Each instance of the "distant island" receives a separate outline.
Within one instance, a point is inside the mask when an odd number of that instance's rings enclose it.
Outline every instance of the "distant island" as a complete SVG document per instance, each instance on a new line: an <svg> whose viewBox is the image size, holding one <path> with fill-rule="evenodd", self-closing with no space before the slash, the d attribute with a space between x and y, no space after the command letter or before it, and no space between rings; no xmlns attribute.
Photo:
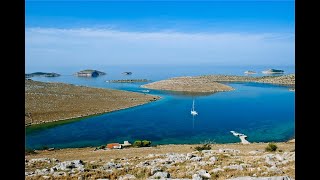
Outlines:
<svg viewBox="0 0 320 180"><path fill-rule="evenodd" d="M93 70L87 69L88 70L83 70L76 73L75 74L76 76L83 77L95 77L103 75L107 75L105 74L107 73L96 70Z"/></svg>
<svg viewBox="0 0 320 180"><path fill-rule="evenodd" d="M254 71L248 70L250 71L246 71L243 73L248 74L256 74L256 72Z"/></svg>
<svg viewBox="0 0 320 180"><path fill-rule="evenodd" d="M60 74L54 73L39 72L34 72L36 73L25 74L25 78L36 77L34 76L43 77L56 77L60 76Z"/></svg>
<svg viewBox="0 0 320 180"><path fill-rule="evenodd" d="M143 79L122 79L120 80L108 80L105 82L116 83L128 83L143 82L148 82L151 80Z"/></svg>
<svg viewBox="0 0 320 180"><path fill-rule="evenodd" d="M266 70L261 72L264 74L280 74L284 73L284 70L270 69Z"/></svg>
<svg viewBox="0 0 320 180"><path fill-rule="evenodd" d="M121 74L127 75L131 75L133 73L131 72L124 72Z"/></svg>

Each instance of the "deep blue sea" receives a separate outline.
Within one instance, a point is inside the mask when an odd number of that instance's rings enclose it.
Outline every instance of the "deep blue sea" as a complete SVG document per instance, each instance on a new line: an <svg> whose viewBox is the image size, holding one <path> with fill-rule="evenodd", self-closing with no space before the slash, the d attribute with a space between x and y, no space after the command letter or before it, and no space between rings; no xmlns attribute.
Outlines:
<svg viewBox="0 0 320 180"><path fill-rule="evenodd" d="M250 142L284 141L294 137L295 123L295 92L289 91L287 87L267 84L251 83L227 83L236 90L228 92L223 92L202 96L186 96L163 91L151 90L149 94L159 95L163 98L158 101L136 107L104 114L67 123L47 127L31 128L26 128L26 147L30 148L53 147L58 148L77 147L96 146L112 142L122 142L126 140L133 142L134 140L143 139L151 140L153 144L193 144L208 141L213 141L217 143L229 143L240 142L239 138L232 135L230 131L236 131L247 135ZM261 71L272 68L285 70L286 74L294 73L294 66L279 67L257 66L243 66L239 67L206 65L192 66L181 66L149 65L137 66L103 66L94 69L105 71L107 75L94 78L86 78L73 76L72 74L85 68L34 69L31 71L26 68L26 73L41 71L61 73L61 77L34 77L33 80L48 82L61 82L94 87L111 88L139 92L144 89L139 86L145 83L107 83L106 80L119 79L147 79L154 81L180 76L188 76L214 74L243 75L245 70L253 70L258 72L257 76L262 76ZM193 99L195 100L195 108L199 114L193 119L190 113ZM132 71L132 75L122 75L123 71Z"/></svg>

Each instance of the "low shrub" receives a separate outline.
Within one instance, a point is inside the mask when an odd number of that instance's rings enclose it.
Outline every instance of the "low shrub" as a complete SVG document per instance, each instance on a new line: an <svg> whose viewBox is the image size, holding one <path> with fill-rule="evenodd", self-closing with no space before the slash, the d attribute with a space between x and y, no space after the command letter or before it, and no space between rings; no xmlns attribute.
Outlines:
<svg viewBox="0 0 320 180"><path fill-rule="evenodd" d="M206 150L211 150L211 145L209 144L204 144L201 146L197 146L196 145L195 150L199 151Z"/></svg>
<svg viewBox="0 0 320 180"><path fill-rule="evenodd" d="M25 151L25 155L36 154L37 154L34 149L26 148Z"/></svg>
<svg viewBox="0 0 320 180"><path fill-rule="evenodd" d="M265 149L265 151L272 152L276 151L278 147L273 143L269 143Z"/></svg>
<svg viewBox="0 0 320 180"><path fill-rule="evenodd" d="M147 140L142 140L144 141L138 140L136 140L133 144L134 147L150 147L150 146L152 142Z"/></svg>

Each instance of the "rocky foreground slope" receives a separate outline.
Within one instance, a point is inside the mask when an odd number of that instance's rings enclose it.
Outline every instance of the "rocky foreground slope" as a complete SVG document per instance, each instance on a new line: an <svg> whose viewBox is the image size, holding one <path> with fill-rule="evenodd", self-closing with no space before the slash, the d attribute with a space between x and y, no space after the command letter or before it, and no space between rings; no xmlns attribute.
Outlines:
<svg viewBox="0 0 320 180"><path fill-rule="evenodd" d="M194 151L195 145L169 145L147 148L133 148L118 150L102 150L94 151L93 148L70 149L66 149L51 151L42 151L35 155L30 155L26 156L25 165L26 165L25 174L26 179L126 179L192 179L197 180L212 179L216 179L220 180L224 179L243 180L255 179L264 180L287 180L295 178L295 150L294 143L277 143L279 150L275 152L267 152L263 149L268 144L264 143L254 143L249 145L235 144L217 145L213 145L211 150Z"/></svg>

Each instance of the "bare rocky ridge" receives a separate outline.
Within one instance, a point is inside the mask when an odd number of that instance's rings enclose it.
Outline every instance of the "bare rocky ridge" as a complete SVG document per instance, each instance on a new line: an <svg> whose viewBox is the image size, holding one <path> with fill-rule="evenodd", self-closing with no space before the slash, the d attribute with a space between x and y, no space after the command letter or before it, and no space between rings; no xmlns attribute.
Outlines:
<svg viewBox="0 0 320 180"><path fill-rule="evenodd" d="M200 77L178 77L176 78L172 78L167 80L163 80L151 83L141 86L141 87L145 88L163 90L173 91L188 92L196 92L205 93L210 92L212 93L225 91L229 91L233 90L233 88L229 86L220 83L214 82L209 79Z"/></svg>
<svg viewBox="0 0 320 180"><path fill-rule="evenodd" d="M25 80L25 123L26 125L43 123L56 121L80 117L118 110L144 104L158 99L161 97L125 91L116 90L99 88L93 88L61 83L47 83L30 80Z"/></svg>
<svg viewBox="0 0 320 180"><path fill-rule="evenodd" d="M140 86L144 88L163 90L175 91L186 92L193 92L206 93L210 92L212 93L216 92L229 91L233 90L233 88L229 86L217 82L251 82L266 83L283 85L294 86L295 84L295 77L294 73L289 75L277 76L269 76L257 77L243 76L221 75L210 75L191 77L177 77L166 80L163 80Z"/></svg>
<svg viewBox="0 0 320 180"><path fill-rule="evenodd" d="M118 150L102 150L94 151L93 148L85 148L65 149L50 151L39 151L38 154L29 155L25 157L25 175L26 179L103 179L189 179L200 180L213 179L222 180L226 179L241 180L247 180L251 179L258 180L278 180L276 179L289 180L295 178L295 143L276 143L281 151L273 152L267 152L263 149L267 146L267 143L254 143L246 145L238 144L213 144L211 150L204 150L200 152L194 150L195 145L164 145L155 147L141 148L130 148Z"/></svg>

